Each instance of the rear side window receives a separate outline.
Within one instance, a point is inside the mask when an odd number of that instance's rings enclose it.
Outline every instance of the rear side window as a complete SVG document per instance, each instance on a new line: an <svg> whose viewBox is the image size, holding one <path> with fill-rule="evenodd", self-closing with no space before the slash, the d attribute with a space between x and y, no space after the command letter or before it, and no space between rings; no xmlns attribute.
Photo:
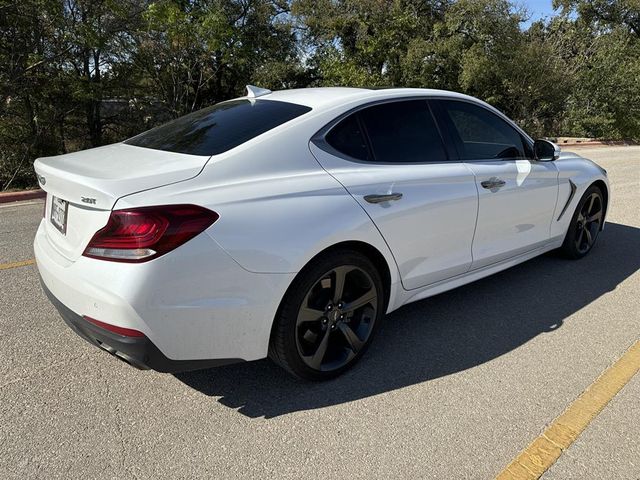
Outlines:
<svg viewBox="0 0 640 480"><path fill-rule="evenodd" d="M414 100L380 104L365 109L360 112L361 118L370 140L376 162L430 162L447 161L447 156L438 131L425 100Z"/></svg>
<svg viewBox="0 0 640 480"><path fill-rule="evenodd" d="M344 154L359 160L371 160L370 154L366 139L362 131L357 113L349 116L337 124L326 136L326 141L336 150Z"/></svg>
<svg viewBox="0 0 640 480"><path fill-rule="evenodd" d="M375 105L356 112L339 123L330 131L326 138L327 142L338 151L357 159L388 163L423 162L436 162L447 161L447 156L438 130L425 100L406 100Z"/></svg>
<svg viewBox="0 0 640 480"><path fill-rule="evenodd" d="M525 158L525 146L521 134L501 118L488 110L479 106L474 105L467 102L443 100L439 102L443 107L454 130L453 134L457 137L458 149L462 160L513 158Z"/></svg>
<svg viewBox="0 0 640 480"><path fill-rule="evenodd" d="M187 115L143 133L124 142L131 145L173 152L207 156L223 153L267 131L310 111L311 107L285 102L266 100L236 100L220 103Z"/></svg>

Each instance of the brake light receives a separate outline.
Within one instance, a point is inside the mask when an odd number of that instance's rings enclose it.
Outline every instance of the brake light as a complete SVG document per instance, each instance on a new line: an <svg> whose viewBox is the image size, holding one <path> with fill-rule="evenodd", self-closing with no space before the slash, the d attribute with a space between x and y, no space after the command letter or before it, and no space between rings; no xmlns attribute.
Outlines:
<svg viewBox="0 0 640 480"><path fill-rule="evenodd" d="M219 218L218 214L210 210L193 205L168 205L164 206L145 207L112 211L106 226L95 234L84 251L84 256L98 259L121 262L138 263L147 261L160 256L178 247L202 232L211 225Z"/></svg>
<svg viewBox="0 0 640 480"><path fill-rule="evenodd" d="M106 323L85 315L83 319L99 327L122 336L135 337L143 337L145 336L142 332L132 329L117 326Z"/></svg>

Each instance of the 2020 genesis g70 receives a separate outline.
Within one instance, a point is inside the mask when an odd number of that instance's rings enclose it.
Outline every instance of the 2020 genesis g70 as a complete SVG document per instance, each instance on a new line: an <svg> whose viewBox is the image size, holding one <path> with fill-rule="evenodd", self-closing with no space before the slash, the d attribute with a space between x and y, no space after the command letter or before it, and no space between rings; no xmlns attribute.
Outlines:
<svg viewBox="0 0 640 480"><path fill-rule="evenodd" d="M315 88L272 92L249 86L247 96L211 106L116 144L60 156L36 159L35 170L47 195L46 208L33 245L44 289L70 327L84 338L137 367L173 372L269 357L296 376L321 380L340 374L361 357L372 340L384 314L407 304L481 278L557 248L576 260L590 252L604 224L610 193L606 172L592 162L544 140L535 141L495 108L474 98L452 92L418 89Z"/></svg>

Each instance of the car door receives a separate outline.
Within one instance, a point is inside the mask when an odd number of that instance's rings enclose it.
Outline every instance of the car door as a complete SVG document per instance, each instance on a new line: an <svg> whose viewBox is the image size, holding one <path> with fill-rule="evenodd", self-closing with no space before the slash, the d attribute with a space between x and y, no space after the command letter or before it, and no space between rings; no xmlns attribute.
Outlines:
<svg viewBox="0 0 640 480"><path fill-rule="evenodd" d="M460 159L472 170L476 178L479 197L477 225L472 248L473 258L472 269L480 268L541 247L549 240L550 229L558 193L558 171L553 162L539 162L534 160L530 142L515 127L495 113L482 105L460 100L438 100L433 102L432 107L452 142L456 145Z"/></svg>
<svg viewBox="0 0 640 480"><path fill-rule="evenodd" d="M467 272L472 262L471 252L478 202L474 175L464 163L450 160L426 99L412 99L399 101L389 101L368 106L335 121L313 138L309 148L322 166L344 186L366 212L380 231L395 257L404 288L413 289Z"/></svg>

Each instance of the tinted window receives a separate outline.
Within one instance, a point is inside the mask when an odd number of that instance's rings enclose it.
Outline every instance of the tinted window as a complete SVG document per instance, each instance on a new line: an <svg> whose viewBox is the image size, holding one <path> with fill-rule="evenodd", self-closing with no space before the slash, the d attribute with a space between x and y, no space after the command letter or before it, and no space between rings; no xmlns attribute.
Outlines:
<svg viewBox="0 0 640 480"><path fill-rule="evenodd" d="M326 137L326 141L334 148L340 152L347 155L360 160L370 160L369 150L358 120L357 113L349 116L340 122L330 131Z"/></svg>
<svg viewBox="0 0 640 480"><path fill-rule="evenodd" d="M506 158L525 158L522 136L515 129L502 119L485 108L461 101L441 101L452 125L457 136L460 156L464 160Z"/></svg>
<svg viewBox="0 0 640 480"><path fill-rule="evenodd" d="M380 104L364 109L359 113L371 144L375 161L380 162L429 162L446 161L447 157L438 130L425 100L416 100Z"/></svg>
<svg viewBox="0 0 640 480"><path fill-rule="evenodd" d="M173 152L197 155L215 155L229 150L273 128L297 117L311 110L310 107L290 103L267 100L235 100L217 104L182 117L125 141L126 144Z"/></svg>

